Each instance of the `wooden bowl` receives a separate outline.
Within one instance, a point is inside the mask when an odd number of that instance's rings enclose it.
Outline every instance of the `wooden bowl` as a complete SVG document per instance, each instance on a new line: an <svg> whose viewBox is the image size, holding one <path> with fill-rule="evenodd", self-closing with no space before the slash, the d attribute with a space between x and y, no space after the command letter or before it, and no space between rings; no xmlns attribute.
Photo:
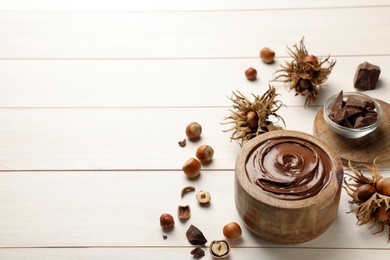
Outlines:
<svg viewBox="0 0 390 260"><path fill-rule="evenodd" d="M279 130L263 134L247 142L240 151L237 157L235 171L235 202L237 210L248 228L259 237L269 241L281 243L301 243L312 239L325 232L332 223L337 213L341 191L343 175L343 165L337 154L329 147L311 135L297 131ZM290 180L295 179L302 184L294 186ZM262 170L261 176L254 172ZM302 174L306 171L312 174ZM316 168L313 173L314 165ZM305 189L310 186L309 190Z"/></svg>

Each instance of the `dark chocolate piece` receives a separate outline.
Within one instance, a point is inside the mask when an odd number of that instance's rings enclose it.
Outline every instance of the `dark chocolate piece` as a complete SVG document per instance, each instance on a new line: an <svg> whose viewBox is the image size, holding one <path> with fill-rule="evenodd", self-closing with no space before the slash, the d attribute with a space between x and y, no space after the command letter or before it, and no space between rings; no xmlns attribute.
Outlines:
<svg viewBox="0 0 390 260"><path fill-rule="evenodd" d="M186 232L186 235L189 242L193 245L204 245L207 241L203 234L198 228L193 225L191 225Z"/></svg>
<svg viewBox="0 0 390 260"><path fill-rule="evenodd" d="M365 63L360 64L357 68L354 79L354 87L363 90L371 90L376 88L376 85L378 81L380 73L380 67L369 63L367 62L363 62Z"/></svg>
<svg viewBox="0 0 390 260"><path fill-rule="evenodd" d="M205 253L203 249L199 247L195 247L190 253L191 253L191 256L192 254L194 258L199 259L203 257L204 255L205 257Z"/></svg>
<svg viewBox="0 0 390 260"><path fill-rule="evenodd" d="M349 96L345 102L343 101L342 90L337 97L329 113L330 119L336 123L342 126L350 128L358 128L367 126L372 124L376 122L378 114L375 110L375 105L374 101L368 100L362 100L355 96Z"/></svg>
<svg viewBox="0 0 390 260"><path fill-rule="evenodd" d="M336 116L337 111L339 111L343 106L343 91L340 91L340 92L335 101L331 109L330 114L331 118L334 118L335 114Z"/></svg>

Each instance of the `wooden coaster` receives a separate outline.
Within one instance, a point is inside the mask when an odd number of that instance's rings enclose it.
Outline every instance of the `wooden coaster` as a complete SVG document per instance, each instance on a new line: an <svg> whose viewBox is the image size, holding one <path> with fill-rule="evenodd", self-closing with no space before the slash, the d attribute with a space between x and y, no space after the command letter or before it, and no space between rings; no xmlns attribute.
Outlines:
<svg viewBox="0 0 390 260"><path fill-rule="evenodd" d="M315 117L313 130L314 136L327 144L334 149L337 154L341 157L343 164L347 165L349 160L350 162L370 164L377 158L376 164L381 166L390 165L390 105L383 101L377 100L381 106L382 110L382 115L380 123L376 130L364 137L356 139L352 139L341 136L333 132L328 126L324 120L323 115L323 109L322 107Z"/></svg>

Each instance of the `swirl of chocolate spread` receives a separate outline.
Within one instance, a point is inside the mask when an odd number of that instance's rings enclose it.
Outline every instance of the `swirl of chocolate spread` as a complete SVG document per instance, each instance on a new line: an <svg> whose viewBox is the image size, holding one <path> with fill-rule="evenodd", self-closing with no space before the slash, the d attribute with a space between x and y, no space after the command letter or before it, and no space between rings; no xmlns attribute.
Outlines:
<svg viewBox="0 0 390 260"><path fill-rule="evenodd" d="M254 185L267 194L273 197L286 200L296 200L308 198L316 195L327 186L331 177L331 165L329 157L325 154L323 150L316 145L304 140L295 138L276 138L265 141L255 148L247 158L246 167L247 176Z"/></svg>

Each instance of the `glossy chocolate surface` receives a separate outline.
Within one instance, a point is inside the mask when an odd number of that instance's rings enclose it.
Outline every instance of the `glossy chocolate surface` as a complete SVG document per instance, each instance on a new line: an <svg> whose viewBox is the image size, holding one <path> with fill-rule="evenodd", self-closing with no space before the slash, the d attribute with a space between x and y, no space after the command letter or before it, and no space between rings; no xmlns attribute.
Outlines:
<svg viewBox="0 0 390 260"><path fill-rule="evenodd" d="M259 144L248 156L245 167L247 175L253 185L270 196L286 200L296 200L308 198L316 195L328 185L331 177L331 163L329 158L321 148L310 142L296 138L274 138Z"/></svg>

